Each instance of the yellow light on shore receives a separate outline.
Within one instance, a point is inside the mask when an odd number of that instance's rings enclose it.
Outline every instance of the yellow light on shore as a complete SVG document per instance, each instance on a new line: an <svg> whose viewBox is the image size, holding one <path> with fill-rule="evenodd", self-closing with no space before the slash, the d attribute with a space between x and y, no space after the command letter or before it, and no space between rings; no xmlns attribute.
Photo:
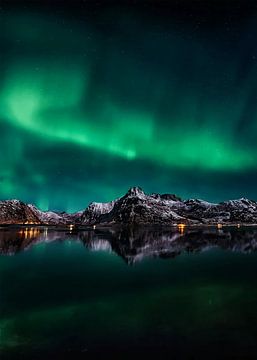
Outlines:
<svg viewBox="0 0 257 360"><path fill-rule="evenodd" d="M186 225L182 223L177 225L179 232L183 234L185 230Z"/></svg>
<svg viewBox="0 0 257 360"><path fill-rule="evenodd" d="M93 225L93 229L96 229L96 225Z"/></svg>
<svg viewBox="0 0 257 360"><path fill-rule="evenodd" d="M70 224L72 225L69 225L69 229L72 230L73 230L74 226L75 225Z"/></svg>
<svg viewBox="0 0 257 360"><path fill-rule="evenodd" d="M239 224L237 224L237 228L240 228L242 226Z"/></svg>
<svg viewBox="0 0 257 360"><path fill-rule="evenodd" d="M217 226L218 229L220 229L224 226L222 224L218 223Z"/></svg>

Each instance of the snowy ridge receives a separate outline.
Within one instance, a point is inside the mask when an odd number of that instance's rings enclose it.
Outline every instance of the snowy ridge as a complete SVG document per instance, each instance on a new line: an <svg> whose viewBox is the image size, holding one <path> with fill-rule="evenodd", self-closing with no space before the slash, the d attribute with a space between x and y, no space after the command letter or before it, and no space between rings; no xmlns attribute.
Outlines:
<svg viewBox="0 0 257 360"><path fill-rule="evenodd" d="M115 203L115 201L110 201L112 202L102 203L92 202L86 209L82 214L80 220L83 225L91 224L97 222L98 218L102 215L108 213L112 210Z"/></svg>
<svg viewBox="0 0 257 360"><path fill-rule="evenodd" d="M124 196L111 202L100 205L93 202L84 212L83 221L89 225L98 224L110 225L117 224L138 224L149 225L153 224L164 225L183 223L188 224L215 224L220 223L224 224L235 223L257 223L257 203L253 201L246 199L233 200L217 204L198 199L191 199L183 201L174 194L155 194L147 195L140 187L131 187Z"/></svg>
<svg viewBox="0 0 257 360"><path fill-rule="evenodd" d="M140 187L131 187L125 195L112 201L103 203L97 202L93 202L83 211L72 214L49 211L44 212L40 210L33 205L24 203L18 200L12 200L0 201L0 224L30 224L63 225L69 224L90 226L99 224L111 226L116 224L127 225L175 225L180 223L187 224L233 224L238 223L253 224L257 224L257 202L243 198L236 200L231 200L217 204L198 199L183 200L174 194L146 194Z"/></svg>

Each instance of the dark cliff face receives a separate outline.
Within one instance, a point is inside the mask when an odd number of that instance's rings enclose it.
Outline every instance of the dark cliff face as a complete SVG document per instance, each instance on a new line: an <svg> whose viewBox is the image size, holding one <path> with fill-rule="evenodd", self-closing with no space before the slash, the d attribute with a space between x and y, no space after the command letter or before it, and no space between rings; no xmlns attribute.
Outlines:
<svg viewBox="0 0 257 360"><path fill-rule="evenodd" d="M197 224L234 224L238 223L257 224L257 202L246 199L232 200L216 204L197 199L182 200L174 194L145 194L141 188L132 186L124 196L110 202L104 203L91 203L84 211L72 214L52 212L52 211L45 212L41 211L34 206L25 204L17 200L0 201L0 224L21 224L28 223L52 225L66 225L70 224L85 225L112 225L116 224L133 225L172 225L181 223L190 225Z"/></svg>

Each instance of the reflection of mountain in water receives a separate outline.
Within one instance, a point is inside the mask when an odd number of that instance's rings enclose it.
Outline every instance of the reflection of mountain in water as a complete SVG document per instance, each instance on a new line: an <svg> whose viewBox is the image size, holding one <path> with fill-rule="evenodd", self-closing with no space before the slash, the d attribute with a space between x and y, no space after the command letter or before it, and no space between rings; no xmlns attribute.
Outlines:
<svg viewBox="0 0 257 360"><path fill-rule="evenodd" d="M206 250L213 247L217 247L234 251L246 252L251 252L257 250L257 228L225 228L221 229L213 228L192 228L180 229L156 230L144 228L136 228L104 229L92 231L67 231L46 228L28 227L29 228L7 229L0 230L0 253L11 255L24 250L35 244L42 242L46 242L72 240L78 240L82 242L87 249L94 251L102 250L115 252L124 259L127 263L132 264L146 257L172 258L184 252L198 252Z"/></svg>

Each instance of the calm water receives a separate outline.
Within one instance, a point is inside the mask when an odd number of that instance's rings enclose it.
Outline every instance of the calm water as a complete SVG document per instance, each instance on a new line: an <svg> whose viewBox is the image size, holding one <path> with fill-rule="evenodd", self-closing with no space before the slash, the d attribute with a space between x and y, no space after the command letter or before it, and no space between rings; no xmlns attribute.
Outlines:
<svg viewBox="0 0 257 360"><path fill-rule="evenodd" d="M0 359L88 358L97 354L112 355L116 354L137 356L141 352L145 354L156 352L163 358L182 359L208 359L212 358L245 359L256 359L257 349L257 251L257 229L200 229L180 231L145 230L101 231L82 232L58 231L45 228L23 228L11 229L1 228L0 234Z"/></svg>

